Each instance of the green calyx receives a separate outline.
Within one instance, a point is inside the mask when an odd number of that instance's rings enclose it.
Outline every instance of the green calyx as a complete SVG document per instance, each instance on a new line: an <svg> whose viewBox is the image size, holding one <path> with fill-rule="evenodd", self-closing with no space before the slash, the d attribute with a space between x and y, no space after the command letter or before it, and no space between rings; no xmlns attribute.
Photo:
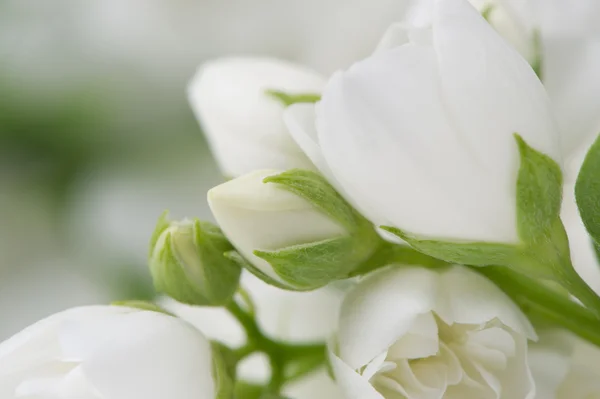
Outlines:
<svg viewBox="0 0 600 399"><path fill-rule="evenodd" d="M180 222L168 222L166 212L158 221L156 230L151 240L150 269L156 289L181 302L194 305L222 305L227 303L234 294L239 284L241 269L237 263L225 257L224 253L233 249L218 227L206 222L202 222L197 219Z"/></svg>
<svg viewBox="0 0 600 399"><path fill-rule="evenodd" d="M254 254L268 262L279 276L296 290L309 290L323 286L334 280L346 278L365 261L373 255L383 241L376 232L373 226L339 195L323 176L315 172L303 170L291 170L277 175L268 177L263 181L268 184L276 184L309 202L317 210L344 228L346 234L318 241L293 245L273 251L256 250Z"/></svg>

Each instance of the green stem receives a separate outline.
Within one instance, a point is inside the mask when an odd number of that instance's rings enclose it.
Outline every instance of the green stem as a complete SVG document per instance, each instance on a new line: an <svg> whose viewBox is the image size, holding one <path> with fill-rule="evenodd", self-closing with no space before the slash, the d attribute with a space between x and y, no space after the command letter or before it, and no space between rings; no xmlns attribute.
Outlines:
<svg viewBox="0 0 600 399"><path fill-rule="evenodd" d="M368 259L349 275L351 277L364 275L375 270L395 263L405 265L415 265L429 267L439 267L449 264L441 260L424 254L406 245L396 244L382 240L378 250Z"/></svg>
<svg viewBox="0 0 600 399"><path fill-rule="evenodd" d="M526 313L534 314L554 324L562 326L582 338L600 347L600 321L594 313L569 299L538 280L533 279L504 267L494 266L475 269L493 281L519 304Z"/></svg>
<svg viewBox="0 0 600 399"><path fill-rule="evenodd" d="M270 380L264 391L271 394L279 394L284 384L307 374L325 362L325 343L293 344L268 338L261 330L252 314L246 311L236 301L231 301L226 307L229 311L240 323L246 332L247 336L247 344L233 351L235 358L237 362L254 353L261 352L268 355L272 373Z"/></svg>
<svg viewBox="0 0 600 399"><path fill-rule="evenodd" d="M576 297L588 308L595 313L597 317L600 317L600 298L596 293L581 277L574 269L571 265L567 265L565 272L566 276L564 284L569 291Z"/></svg>

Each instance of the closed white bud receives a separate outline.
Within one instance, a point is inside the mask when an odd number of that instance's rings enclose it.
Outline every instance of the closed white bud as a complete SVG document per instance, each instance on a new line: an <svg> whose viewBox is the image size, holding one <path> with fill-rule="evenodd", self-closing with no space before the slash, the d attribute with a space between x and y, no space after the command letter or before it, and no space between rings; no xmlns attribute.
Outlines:
<svg viewBox="0 0 600 399"><path fill-rule="evenodd" d="M189 97L191 105L211 146L212 152L225 175L232 178L258 169L271 168L289 169L294 168L310 168L311 164L290 136L282 120L282 115L285 105L266 91L273 90L293 94L320 93L326 80L314 71L285 61L267 58L241 57L230 57L211 61L201 66L189 87Z"/></svg>
<svg viewBox="0 0 600 399"><path fill-rule="evenodd" d="M292 171L281 174L274 170L263 170L250 173L211 189L208 194L208 201L214 216L224 233L245 260L251 271L267 281L283 287L302 290L315 288L326 284L335 279L346 277L355 266L371 254L378 238L372 229L335 191L323 178L314 172ZM303 183L303 196L288 190L290 182ZM323 206L328 206L340 214L327 213ZM278 180L265 183L265 178Z"/></svg>

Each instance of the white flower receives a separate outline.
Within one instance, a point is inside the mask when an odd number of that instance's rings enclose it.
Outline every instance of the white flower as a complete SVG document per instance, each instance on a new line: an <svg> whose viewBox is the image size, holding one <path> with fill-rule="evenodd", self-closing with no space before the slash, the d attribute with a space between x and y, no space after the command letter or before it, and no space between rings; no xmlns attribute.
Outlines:
<svg viewBox="0 0 600 399"><path fill-rule="evenodd" d="M549 330L541 333L539 342L532 344L529 350L529 357L531 368L537 388L536 399L593 399L600 398L600 375L598 371L600 364L600 349L592 344L586 342L568 332L559 330Z"/></svg>
<svg viewBox="0 0 600 399"><path fill-rule="evenodd" d="M163 399L167 398L190 399L213 399L216 395L212 372L211 346L201 333L186 322L164 314L121 307L94 306L71 309L51 316L33 325L0 344L0 397L4 399L20 398L85 399Z"/></svg>
<svg viewBox="0 0 600 399"><path fill-rule="evenodd" d="M527 338L535 339L535 332L527 319L513 302L490 281L463 266L453 266L442 269L392 266L367 276L344 300L341 311L336 353L330 353L336 379L349 399L423 399L436 398L457 399L483 399L492 398L515 399L533 398L534 387L527 361Z"/></svg>
<svg viewBox="0 0 600 399"><path fill-rule="evenodd" d="M257 324L269 338L295 343L317 342L327 340L335 331L342 294L330 288L323 288L309 292L300 293L280 289L267 284L247 272L242 275L242 285L252 298L255 307ZM217 340L232 347L237 347L245 344L245 334L239 324L224 308L187 306L165 298L160 301L166 308L191 323L211 339ZM334 381L329 378L324 367L284 387L284 394L288 397L296 399L344 399ZM242 363L238 370L239 378L258 383L264 382L269 374L269 365L264 359L252 357Z"/></svg>
<svg viewBox="0 0 600 399"><path fill-rule="evenodd" d="M560 130L564 158L571 163L574 151L588 146L600 130L600 115L597 111L600 107L600 100L596 93L600 92L600 29L597 21L600 14L600 3L596 0L580 0L576 1L564 0L485 0L481 5L488 8L490 23L531 62L539 63L541 67L541 76L549 95ZM531 49L538 39L537 49Z"/></svg>
<svg viewBox="0 0 600 399"><path fill-rule="evenodd" d="M297 168L310 168L311 164L291 138L282 120L284 105L278 100L267 94L267 90L277 90L293 94L320 93L326 81L318 74L302 67L284 61L265 58L225 58L208 62L201 67L189 88L189 100L202 126L213 152L224 174L230 177L236 177L254 170L268 168L286 169Z"/></svg>
<svg viewBox="0 0 600 399"><path fill-rule="evenodd" d="M555 129L544 89L527 62L498 35L466 0L436 0L420 22L391 43L406 43L386 51L380 51L346 71L335 74L328 84L316 108L306 104L293 105L286 112L285 118L293 136L321 171L335 180L338 187L361 212L378 225L390 225L413 233L432 237L484 241L517 242L515 198L519 156L514 133L519 133L530 146L556 159L559 152Z"/></svg>
<svg viewBox="0 0 600 399"><path fill-rule="evenodd" d="M208 202L214 216L223 232L237 250L258 270L277 282L287 286L294 286L291 282L283 279L266 260L254 255L254 250L278 250L293 245L310 243L347 234L343 227L318 210L306 200L272 183L264 183L263 178L280 173L274 170L263 170L250 173L215 187L208 192Z"/></svg>

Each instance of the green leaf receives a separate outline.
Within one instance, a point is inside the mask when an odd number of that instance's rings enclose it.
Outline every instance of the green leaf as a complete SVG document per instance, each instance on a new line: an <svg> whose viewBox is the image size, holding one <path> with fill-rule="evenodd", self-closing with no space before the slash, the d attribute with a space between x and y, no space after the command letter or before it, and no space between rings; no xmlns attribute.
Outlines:
<svg viewBox="0 0 600 399"><path fill-rule="evenodd" d="M533 149L517 134L515 134L520 154L521 162L517 182L517 225L520 238L527 244L535 244L541 240L545 240L551 235L553 227L559 218L562 199L562 173L560 167L552 158Z"/></svg>
<svg viewBox="0 0 600 399"><path fill-rule="evenodd" d="M346 236L323 240L318 242L291 246L277 251L254 251L254 254L270 263L277 274L284 280L290 282L293 286L308 289L314 289L325 285L334 280L347 277L356 265L354 240L350 237Z"/></svg>
<svg viewBox="0 0 600 399"><path fill-rule="evenodd" d="M321 98L321 94L311 93L298 93L294 94L288 93L282 91L274 90L267 90L266 94L276 99L282 103L285 107L298 103L314 103L318 102Z"/></svg>
<svg viewBox="0 0 600 399"><path fill-rule="evenodd" d="M593 246L596 257L597 262L596 267L600 267L600 245L593 242Z"/></svg>
<svg viewBox="0 0 600 399"><path fill-rule="evenodd" d="M471 242L459 243L424 239L420 239L413 235L394 227L385 226L381 226L382 229L388 231L404 240L417 250L435 258L440 259L446 262L470 265L474 266L507 265L511 263L520 253L519 249L514 246L499 243L477 242Z"/></svg>
<svg viewBox="0 0 600 399"><path fill-rule="evenodd" d="M588 151L578 176L575 188L575 195L580 214L584 224L587 230L594 241L596 246L600 245L600 136L599 136Z"/></svg>

